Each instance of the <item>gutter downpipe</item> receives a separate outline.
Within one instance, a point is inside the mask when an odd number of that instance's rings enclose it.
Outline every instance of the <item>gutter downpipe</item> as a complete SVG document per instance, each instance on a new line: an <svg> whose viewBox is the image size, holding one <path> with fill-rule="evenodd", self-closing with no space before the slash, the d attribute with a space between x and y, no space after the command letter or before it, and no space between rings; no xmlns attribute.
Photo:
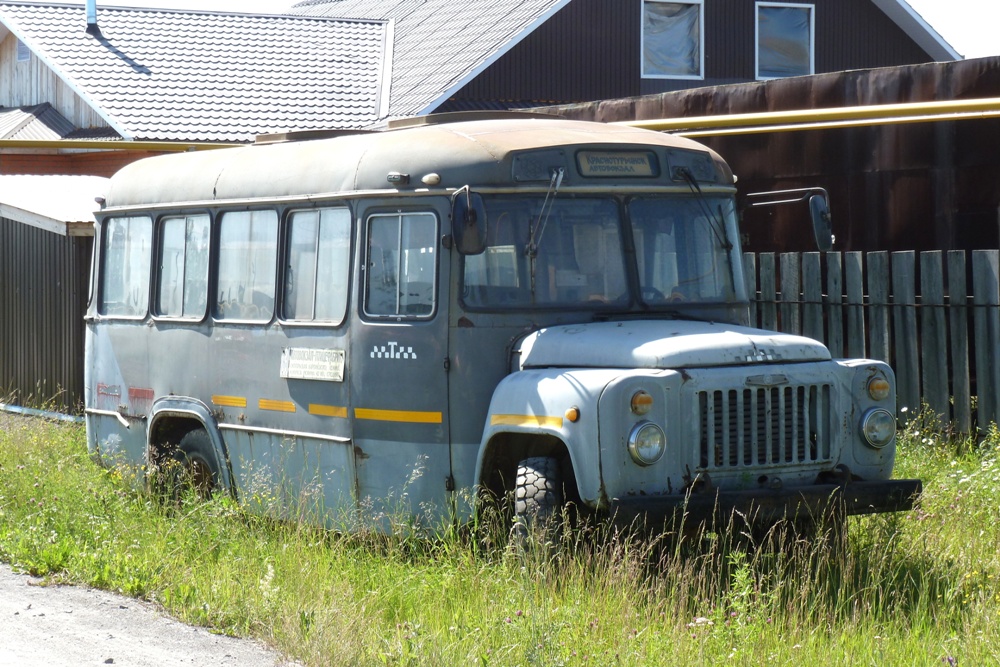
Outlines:
<svg viewBox="0 0 1000 667"><path fill-rule="evenodd" d="M96 6L96 0L86 0L86 24L87 22L86 33L94 35L100 34L100 29L97 23Z"/></svg>

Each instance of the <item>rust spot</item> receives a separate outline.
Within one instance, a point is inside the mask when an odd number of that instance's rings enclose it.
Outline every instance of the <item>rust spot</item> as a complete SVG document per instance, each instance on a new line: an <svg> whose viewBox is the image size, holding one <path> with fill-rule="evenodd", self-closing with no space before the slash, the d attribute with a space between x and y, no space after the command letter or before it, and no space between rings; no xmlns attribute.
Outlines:
<svg viewBox="0 0 1000 667"><path fill-rule="evenodd" d="M370 458L370 456L362 450L359 446L355 445L354 450L355 458L359 460L364 460Z"/></svg>

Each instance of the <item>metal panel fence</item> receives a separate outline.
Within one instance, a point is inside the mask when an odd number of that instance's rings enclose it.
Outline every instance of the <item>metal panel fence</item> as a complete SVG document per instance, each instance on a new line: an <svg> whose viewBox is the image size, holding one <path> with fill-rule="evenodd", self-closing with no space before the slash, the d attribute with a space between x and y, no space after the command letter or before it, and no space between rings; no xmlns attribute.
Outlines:
<svg viewBox="0 0 1000 667"><path fill-rule="evenodd" d="M925 405L960 433L972 433L974 425L981 432L1000 419L1000 327L1000 250L976 250L967 255L966 251L806 253L746 253L745 277L751 296L751 321L764 328L805 335L827 344L834 357L868 357L888 362L897 376L897 403L901 418L908 418Z"/></svg>
<svg viewBox="0 0 1000 667"><path fill-rule="evenodd" d="M24 406L43 406L70 412L78 411L83 399L84 320L92 239L87 237L70 237L58 235L0 217L0 400Z"/></svg>

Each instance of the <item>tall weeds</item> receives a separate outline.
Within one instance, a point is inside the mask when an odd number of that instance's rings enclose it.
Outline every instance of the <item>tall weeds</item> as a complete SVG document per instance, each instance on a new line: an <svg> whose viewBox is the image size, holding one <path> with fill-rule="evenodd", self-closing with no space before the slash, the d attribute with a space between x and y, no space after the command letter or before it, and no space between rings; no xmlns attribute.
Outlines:
<svg viewBox="0 0 1000 667"><path fill-rule="evenodd" d="M925 494L912 513L849 518L845 532L834 528L807 535L781 527L764 535L737 530L703 531L677 539L595 524L561 531L557 543L513 550L505 545L509 526L501 515L485 517L474 527L421 525L390 518L388 533L335 531L303 522L260 518L224 497L205 502L186 496L177 503L162 503L127 482L116 469L97 469L86 454L82 427L0 415L0 560L54 581L84 583L156 601L178 617L231 634L260 637L309 665L672 665L682 661L715 664L997 664L1000 627L1000 435L993 431L978 443L945 438L929 424L910 422L900 441L898 475L923 478Z"/></svg>

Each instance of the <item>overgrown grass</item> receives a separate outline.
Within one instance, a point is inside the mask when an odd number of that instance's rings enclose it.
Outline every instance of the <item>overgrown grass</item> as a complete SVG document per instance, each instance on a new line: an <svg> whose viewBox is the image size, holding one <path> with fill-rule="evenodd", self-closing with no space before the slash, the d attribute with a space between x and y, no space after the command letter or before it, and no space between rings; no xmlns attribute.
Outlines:
<svg viewBox="0 0 1000 667"><path fill-rule="evenodd" d="M435 537L348 535L250 516L226 499L165 505L130 487L115 470L101 470L87 458L82 427L0 415L0 560L55 582L84 583L156 601L181 619L235 635L259 637L309 665L670 665L682 663L749 665L984 665L1000 663L1000 437L994 432L980 445L941 440L934 425L915 419L900 441L897 477L922 477L925 490L918 509L908 513L850 519L846 544L830 536L759 546L722 534L671 546L610 536L597 541L571 535L561 550L536 549L525 555L487 546L463 533L446 531Z"/></svg>

